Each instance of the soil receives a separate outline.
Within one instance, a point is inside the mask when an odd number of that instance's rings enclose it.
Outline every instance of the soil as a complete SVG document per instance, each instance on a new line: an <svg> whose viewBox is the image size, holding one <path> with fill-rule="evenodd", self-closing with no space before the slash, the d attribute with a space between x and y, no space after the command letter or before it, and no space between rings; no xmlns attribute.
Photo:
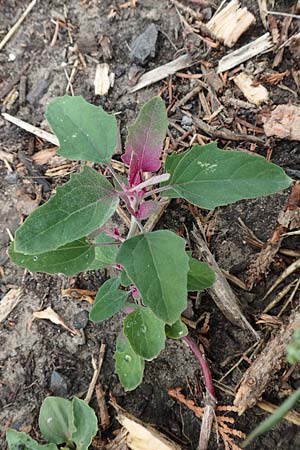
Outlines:
<svg viewBox="0 0 300 450"><path fill-rule="evenodd" d="M85 320L91 305L62 297L61 290L68 287L96 290L107 277L106 271L89 272L73 278L28 273L12 264L6 254L10 238L7 230L13 234L26 215L41 202L46 201L57 185L66 181L68 177L45 177L46 166L32 165L30 157L41 149L51 148L49 144L40 141L0 118L0 144L2 150L15 156L10 169L0 158L0 267L0 299L13 287L23 287L22 301L0 326L0 448L5 449L5 431L9 426L30 432L33 437L39 437L37 423L39 408L44 398L52 392L50 388L51 375L55 370L62 376L66 385L66 397L85 395L93 374L92 355L97 356L101 342L106 342L106 353L100 379L107 396L111 393L120 405L143 421L153 424L185 449L196 449L201 424L191 411L167 395L168 388L180 386L201 405L203 398L203 387L197 363L183 342L169 341L167 347L155 361L147 364L143 383L137 390L125 394L114 371L113 356L116 338L122 326L122 314L97 325ZM65 69L70 75L70 49L76 43L84 56L87 67L77 72L72 85L75 94L118 114L122 140L125 135L125 124L133 120L142 104L166 86L166 80L133 94L126 93L129 74L132 70L129 47L134 38L152 22L159 30L156 56L149 61L144 69L149 70L174 59L173 42L179 50L185 45L177 12L169 1L141 0L137 7L120 9L121 1L66 1L68 22L74 27L69 35L66 29L60 28L57 41L51 46L55 25L51 19L57 13L64 15L63 2L40 0L11 39L0 53L0 93L20 84L12 80L23 72L28 97L21 103L17 100L7 112L35 125L45 127L44 114L47 105L53 97L65 94L67 83ZM244 279L246 266L256 251L247 243L238 222L240 217L262 241L270 237L289 193L283 192L266 198L241 202L215 211L215 225L210 247L220 267ZM209 331L205 336L209 343L206 353L215 380L219 380L254 342L250 334L231 325L218 310L206 292L199 303L192 303L187 313L193 321L205 312L210 312ZM273 266L267 277L249 293L233 286L251 323L267 338L271 328L254 323L266 304L262 296L283 269ZM300 449L300 432L296 426L284 420L276 429L257 439L248 449ZM104 62L99 41L102 35L108 36L112 46L112 59L107 61L115 77L115 83L106 97L95 97L93 84L97 62ZM271 140L272 160L287 170L300 170L299 143ZM191 231L192 220L184 202L173 201L157 228L170 227L180 233L185 232L184 224ZM24 10L24 3L19 0L0 0L0 38L2 38ZM50 305L69 325L80 329L81 336L75 336L48 321L38 320L31 323L32 313ZM297 88L289 76L285 84L296 93L273 86L269 89L272 104L299 103ZM266 416L259 408L253 408L240 417L236 417L235 428L248 433ZM257 1L247 0L242 3L256 15L257 23L239 40L241 45L262 34L264 30L257 13ZM283 369L275 378L263 398L279 405L284 395L282 383ZM246 360L223 381L227 386L234 389L248 365ZM173 77L172 81L178 98L191 89L191 80ZM219 58L228 51L223 47L208 54L203 45L203 57L215 66ZM288 381L290 390L299 387L300 373L297 367ZM232 397L217 389L218 404L232 405ZM279 71L290 69L292 62L287 51ZM258 59L263 67L271 67L272 53ZM276 3L277 10L289 11L294 1ZM299 250L299 239L294 238L284 242L287 247ZM243 111L239 116L256 125L256 116ZM213 435L208 449L225 448ZM266 156L267 148L259 145L255 151ZM249 149L249 143L234 144L235 148ZM172 118L181 119L183 113L177 112ZM287 265L293 260L284 258L281 263ZM196 112L197 104L192 101L191 110ZM107 18L113 10L115 17ZM78 165L74 164L71 170L77 170ZM162 94L167 102L168 93ZM224 140L219 145L229 145ZM197 73L197 66L190 70Z"/></svg>

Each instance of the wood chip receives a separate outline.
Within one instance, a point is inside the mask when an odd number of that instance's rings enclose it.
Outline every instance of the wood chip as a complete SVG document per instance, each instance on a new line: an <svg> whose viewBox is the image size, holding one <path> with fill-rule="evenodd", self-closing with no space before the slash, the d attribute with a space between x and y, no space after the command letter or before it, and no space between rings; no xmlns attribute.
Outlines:
<svg viewBox="0 0 300 450"><path fill-rule="evenodd" d="M99 95L102 96L107 95L111 85L110 83L109 70L109 66L106 62L101 64L97 64L96 69L96 71L94 83L95 91L95 95Z"/></svg>
<svg viewBox="0 0 300 450"><path fill-rule="evenodd" d="M19 304L22 298L23 288L16 288L9 290L1 300L0 305L0 323L4 321L18 304Z"/></svg>
<svg viewBox="0 0 300 450"><path fill-rule="evenodd" d="M275 136L282 139L296 140L300 140L300 108L299 106L283 104L284 105L279 105L272 111L270 116L266 119L264 119L264 131L267 136Z"/></svg>
<svg viewBox="0 0 300 450"><path fill-rule="evenodd" d="M178 71L182 70L191 66L196 62L189 54L185 54L170 62L148 72L147 72L141 76L137 84L133 87L129 89L129 93L132 93L159 81L169 76L174 74Z"/></svg>
<svg viewBox="0 0 300 450"><path fill-rule="evenodd" d="M300 328L300 313L299 309L293 312L289 320L288 324L282 327L275 337L272 337L261 354L257 358L247 370L243 376L234 400L234 404L238 409L240 416L247 409L253 407L260 398L268 386L273 376L280 370L286 359L286 347L290 342L294 334L295 330Z"/></svg>
<svg viewBox="0 0 300 450"><path fill-rule="evenodd" d="M31 159L35 164L39 165L43 165L48 163L56 154L56 153L57 147L53 148L42 150L32 155Z"/></svg>
<svg viewBox="0 0 300 450"><path fill-rule="evenodd" d="M231 69L248 60L262 53L269 51L273 48L273 45L270 33L266 33L255 40L244 46L225 56L219 61L218 68L218 73L224 72Z"/></svg>
<svg viewBox="0 0 300 450"><path fill-rule="evenodd" d="M256 20L253 14L245 7L241 8L240 2L237 0L232 0L229 4L215 15L206 25L208 29L212 32L215 37L229 47L233 47L240 37Z"/></svg>
<svg viewBox="0 0 300 450"><path fill-rule="evenodd" d="M264 86L260 84L256 84L253 78L249 75L244 72L242 72L233 78L234 81L249 102L254 104L258 106L262 103L267 102L269 98L269 95L267 90Z"/></svg>
<svg viewBox="0 0 300 450"><path fill-rule="evenodd" d="M117 419L122 426L128 431L127 440L127 444L130 449L133 450L181 450L181 447L149 425L144 423L128 413L124 410L119 407L114 401L112 404L117 411Z"/></svg>
<svg viewBox="0 0 300 450"><path fill-rule="evenodd" d="M265 29L267 30L268 28L268 23L267 21L268 15L267 0L258 0L259 11L261 20Z"/></svg>

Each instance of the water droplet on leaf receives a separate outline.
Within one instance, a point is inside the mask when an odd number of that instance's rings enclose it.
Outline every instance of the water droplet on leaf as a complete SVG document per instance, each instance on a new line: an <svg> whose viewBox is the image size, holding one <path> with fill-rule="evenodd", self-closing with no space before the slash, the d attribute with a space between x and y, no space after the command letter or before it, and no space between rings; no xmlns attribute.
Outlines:
<svg viewBox="0 0 300 450"><path fill-rule="evenodd" d="M38 260L38 256L33 256L33 261L37 261Z"/></svg>
<svg viewBox="0 0 300 450"><path fill-rule="evenodd" d="M126 362L130 362L132 358L131 357L131 356L126 354L124 358Z"/></svg>

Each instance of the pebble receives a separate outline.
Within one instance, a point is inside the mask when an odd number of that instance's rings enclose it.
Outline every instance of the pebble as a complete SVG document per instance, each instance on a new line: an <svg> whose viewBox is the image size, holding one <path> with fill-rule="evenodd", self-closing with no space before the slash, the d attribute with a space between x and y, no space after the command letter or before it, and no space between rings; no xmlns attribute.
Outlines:
<svg viewBox="0 0 300 450"><path fill-rule="evenodd" d="M68 391L68 386L66 381L64 377L58 372L54 370L51 375L50 385L50 389L54 395L64 397L67 395Z"/></svg>
<svg viewBox="0 0 300 450"><path fill-rule="evenodd" d="M146 64L149 59L155 57L157 39L158 35L158 31L155 25L152 23L147 27L145 31L138 36L133 42L131 46L131 58L134 63L142 65Z"/></svg>
<svg viewBox="0 0 300 450"><path fill-rule="evenodd" d="M32 87L29 92L26 98L29 103L33 106L35 106L48 90L48 88L51 83L51 79L50 75L47 71L44 76L43 79L39 79Z"/></svg>
<svg viewBox="0 0 300 450"><path fill-rule="evenodd" d="M191 117L184 115L181 120L181 126L186 129L188 129L193 125L193 121Z"/></svg>
<svg viewBox="0 0 300 450"><path fill-rule="evenodd" d="M87 326L89 319L89 315L88 311L84 310L83 310L79 312L75 314L74 313L73 321L73 325L75 329L83 329Z"/></svg>
<svg viewBox="0 0 300 450"><path fill-rule="evenodd" d="M10 172L5 175L5 180L10 184L16 184L18 175L17 176L17 172L10 173Z"/></svg>

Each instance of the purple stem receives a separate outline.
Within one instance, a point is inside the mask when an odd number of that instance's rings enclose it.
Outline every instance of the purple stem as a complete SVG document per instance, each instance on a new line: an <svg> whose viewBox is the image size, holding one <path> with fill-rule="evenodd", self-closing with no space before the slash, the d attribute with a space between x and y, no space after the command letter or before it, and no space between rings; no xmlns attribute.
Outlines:
<svg viewBox="0 0 300 450"><path fill-rule="evenodd" d="M193 352L199 363L204 381L205 386L208 392L216 399L214 386L213 383L211 372L208 364L203 354L202 353L199 349L196 343L190 336L185 336L187 337L183 337L183 339L189 347L192 352Z"/></svg>

